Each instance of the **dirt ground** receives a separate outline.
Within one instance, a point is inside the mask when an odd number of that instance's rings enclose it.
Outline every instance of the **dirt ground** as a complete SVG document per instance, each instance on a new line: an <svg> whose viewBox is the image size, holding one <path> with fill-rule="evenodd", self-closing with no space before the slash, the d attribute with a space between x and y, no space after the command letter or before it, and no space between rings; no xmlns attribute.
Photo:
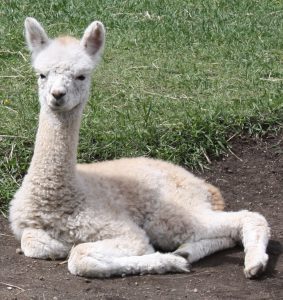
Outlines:
<svg viewBox="0 0 283 300"><path fill-rule="evenodd" d="M220 160L212 164L210 170L200 175L221 188L227 204L226 210L247 209L260 212L266 217L270 224L272 231L272 237L268 247L270 259L266 272L257 280L246 280L243 274L243 250L239 247L214 254L193 265L191 273L187 274L180 274L137 276L99 280L76 277L68 273L66 264L61 264L57 261L44 261L31 259L15 253L19 245L9 231L8 222L4 217L0 215L0 299L101 299L105 300L140 299L255 299L283 299L283 262L282 258L283 228L283 132L279 136L275 137L270 136L260 141L247 138L235 138L232 143L233 147L231 153Z"/></svg>

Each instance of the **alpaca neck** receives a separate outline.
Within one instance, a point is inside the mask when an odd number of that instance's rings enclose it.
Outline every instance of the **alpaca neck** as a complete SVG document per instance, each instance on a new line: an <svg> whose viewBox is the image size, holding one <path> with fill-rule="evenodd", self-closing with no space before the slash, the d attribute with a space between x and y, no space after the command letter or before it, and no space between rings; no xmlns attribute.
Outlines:
<svg viewBox="0 0 283 300"><path fill-rule="evenodd" d="M82 110L80 108L76 108L70 112L58 113L41 109L39 120L39 125L36 138L36 142L33 156L29 171L29 176L38 178L42 183L42 179L50 180L55 184L62 184L71 183L75 178L75 171L77 150L80 122Z"/></svg>

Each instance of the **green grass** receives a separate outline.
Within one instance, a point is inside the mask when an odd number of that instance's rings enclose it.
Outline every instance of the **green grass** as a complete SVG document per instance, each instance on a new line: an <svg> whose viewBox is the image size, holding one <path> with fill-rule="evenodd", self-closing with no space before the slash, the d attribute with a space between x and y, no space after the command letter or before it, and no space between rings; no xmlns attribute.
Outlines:
<svg viewBox="0 0 283 300"><path fill-rule="evenodd" d="M247 0L157 1L153 0L125 1L104 0L38 1L2 0L0 4L0 156L0 201L4 210L25 173L31 158L37 123L38 108L36 79L31 68L23 36L23 23L26 16L34 16L42 23L51 37L64 33L80 37L88 24L95 19L103 21L107 29L107 40L104 58L94 76L92 92L83 120L80 139L79 160L87 162L125 156L142 155L161 158L189 167L203 168L207 163L206 157L213 159L227 150L229 138L235 134L247 133L258 135L282 128L283 112L282 90L283 84L283 2L271 0Z"/></svg>

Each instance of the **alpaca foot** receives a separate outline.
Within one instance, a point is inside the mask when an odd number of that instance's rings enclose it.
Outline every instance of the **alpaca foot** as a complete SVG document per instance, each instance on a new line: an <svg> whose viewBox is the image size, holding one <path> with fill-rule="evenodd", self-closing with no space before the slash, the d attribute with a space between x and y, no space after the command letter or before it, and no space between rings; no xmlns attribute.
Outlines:
<svg viewBox="0 0 283 300"><path fill-rule="evenodd" d="M177 256L174 252L173 254L169 253L167 254L161 254L160 259L160 268L157 268L157 273L161 273L159 274L166 273L189 273L190 271L190 264L188 260L188 256L184 256L177 254Z"/></svg>
<svg viewBox="0 0 283 300"><path fill-rule="evenodd" d="M253 251L246 253L245 262L245 264L244 273L247 279L248 278L249 279L254 278L260 275L265 269L268 262L268 258L269 258L267 254L263 252L264 253L256 253Z"/></svg>

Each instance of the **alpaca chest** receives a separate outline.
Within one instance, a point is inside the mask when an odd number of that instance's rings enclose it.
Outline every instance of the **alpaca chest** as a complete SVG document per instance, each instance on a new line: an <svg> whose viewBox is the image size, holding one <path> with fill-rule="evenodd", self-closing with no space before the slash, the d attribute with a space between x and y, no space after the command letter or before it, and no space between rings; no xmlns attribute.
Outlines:
<svg viewBox="0 0 283 300"><path fill-rule="evenodd" d="M72 189L67 188L63 186L54 188L50 188L50 184L48 187L25 180L21 188L20 188L11 202L10 209L10 221L14 232L20 239L22 233L25 228L33 228L42 229L48 232L50 236L56 239L60 238L73 243L72 230L76 226L73 221L80 211L79 207L83 207L82 203L84 200L84 195Z"/></svg>

